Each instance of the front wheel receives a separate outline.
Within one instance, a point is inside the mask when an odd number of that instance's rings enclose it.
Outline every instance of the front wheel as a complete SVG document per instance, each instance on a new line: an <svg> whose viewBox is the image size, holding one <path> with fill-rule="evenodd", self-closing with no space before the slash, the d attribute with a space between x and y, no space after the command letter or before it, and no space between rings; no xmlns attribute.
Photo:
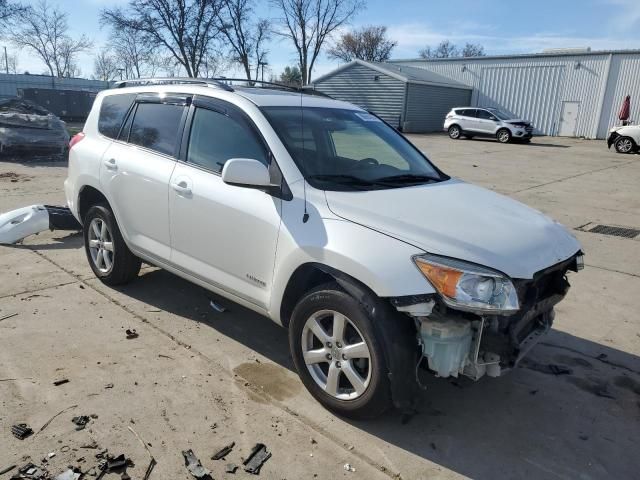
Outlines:
<svg viewBox="0 0 640 480"><path fill-rule="evenodd" d="M614 146L617 152L625 154L630 153L636 148L635 143L632 138L628 137L619 137L615 142Z"/></svg>
<svg viewBox="0 0 640 480"><path fill-rule="evenodd" d="M448 132L450 138L455 140L459 139L462 133L461 128L457 125L453 125L449 127Z"/></svg>
<svg viewBox="0 0 640 480"><path fill-rule="evenodd" d="M498 131L496 135L497 140L501 143L508 143L510 142L512 137L511 132L507 129L502 128Z"/></svg>
<svg viewBox="0 0 640 480"><path fill-rule="evenodd" d="M128 283L138 275L141 265L141 260L131 252L123 239L113 214L106 205L95 205L88 210L83 223L83 230L85 249L89 263L94 273L103 283L112 286Z"/></svg>
<svg viewBox="0 0 640 480"><path fill-rule="evenodd" d="M296 306L293 312L289 329L290 346L295 366L304 385L315 398L327 408L343 416L354 418L372 418L384 412L391 404L390 385L386 374L387 368L380 339L378 339L371 319L358 301L345 292L334 282L316 288L303 297Z"/></svg>

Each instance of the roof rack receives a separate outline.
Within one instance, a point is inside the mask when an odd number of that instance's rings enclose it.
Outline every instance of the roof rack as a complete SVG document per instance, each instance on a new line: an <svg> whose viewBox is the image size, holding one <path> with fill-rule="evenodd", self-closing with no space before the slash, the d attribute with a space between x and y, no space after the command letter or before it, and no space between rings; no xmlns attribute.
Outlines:
<svg viewBox="0 0 640 480"><path fill-rule="evenodd" d="M321 96L331 98L326 94L316 90L312 87L301 87L283 84L274 82L258 80L251 80L244 78L231 78L220 77L212 79L214 80L222 82L243 82L247 87L254 88L260 85L260 88L268 88L277 89L312 95Z"/></svg>
<svg viewBox="0 0 640 480"><path fill-rule="evenodd" d="M247 87L254 88L259 85L263 88L269 88L283 90L311 95L320 96L331 98L330 96L309 86L303 87L292 86L273 82L257 80L250 80L242 78L227 78L223 77L215 78L168 77L159 77L155 78L145 78L115 81L113 88L122 88L134 86L157 85L165 85L188 84L203 85L215 87L231 92L235 91L229 83L236 82L243 82Z"/></svg>
<svg viewBox="0 0 640 480"><path fill-rule="evenodd" d="M133 86L156 85L188 84L196 84L217 87L230 92L234 91L230 85L224 83L218 79L191 78L189 77L160 77L156 78L146 78L118 81L114 83L114 88L123 88Z"/></svg>

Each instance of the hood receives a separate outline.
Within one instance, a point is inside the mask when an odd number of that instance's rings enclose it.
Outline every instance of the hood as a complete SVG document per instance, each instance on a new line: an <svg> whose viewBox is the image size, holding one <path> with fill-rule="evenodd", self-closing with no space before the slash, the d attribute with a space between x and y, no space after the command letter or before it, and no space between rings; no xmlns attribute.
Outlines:
<svg viewBox="0 0 640 480"><path fill-rule="evenodd" d="M406 242L433 254L442 255L464 260L496 269L514 278L531 279L535 273L570 257L581 248L579 242L563 226L537 211L521 203L491 191L454 179L443 182L403 188L357 192L344 192L326 191L326 197L329 208L336 215Z"/></svg>

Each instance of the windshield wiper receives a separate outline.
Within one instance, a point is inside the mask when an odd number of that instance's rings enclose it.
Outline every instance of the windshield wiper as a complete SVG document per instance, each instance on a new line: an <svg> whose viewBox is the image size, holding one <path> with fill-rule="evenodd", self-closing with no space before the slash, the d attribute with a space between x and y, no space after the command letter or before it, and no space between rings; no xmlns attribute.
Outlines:
<svg viewBox="0 0 640 480"><path fill-rule="evenodd" d="M402 174L400 175L395 175L377 178L372 181L378 184L396 184L413 183L436 182L441 180L440 178L422 174Z"/></svg>
<svg viewBox="0 0 640 480"><path fill-rule="evenodd" d="M317 174L315 175L311 175L307 178L314 180L326 182L330 182L338 184L358 187L364 187L380 185L375 181L370 181L356 176L344 174Z"/></svg>

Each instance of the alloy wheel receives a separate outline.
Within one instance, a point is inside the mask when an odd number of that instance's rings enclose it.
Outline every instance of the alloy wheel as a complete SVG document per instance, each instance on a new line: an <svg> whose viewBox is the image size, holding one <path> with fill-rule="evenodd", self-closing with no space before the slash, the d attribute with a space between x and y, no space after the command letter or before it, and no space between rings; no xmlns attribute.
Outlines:
<svg viewBox="0 0 640 480"><path fill-rule="evenodd" d="M102 273L109 273L113 267L113 257L114 253L112 236L106 222L100 218L94 218L91 222L89 228L88 237L89 249L94 266Z"/></svg>
<svg viewBox="0 0 640 480"><path fill-rule="evenodd" d="M628 153L632 150L633 146L632 142L631 140L627 138L623 138L617 142L617 150L622 153Z"/></svg>
<svg viewBox="0 0 640 480"><path fill-rule="evenodd" d="M371 380L371 354L365 339L352 321L341 313L331 310L322 310L315 313L308 318L302 331L302 351L305 364L316 384L325 392L335 398L342 400L353 400L364 394Z"/></svg>
<svg viewBox="0 0 640 480"><path fill-rule="evenodd" d="M498 138L501 143L507 143L509 140L510 136L508 132L503 130L499 133Z"/></svg>

